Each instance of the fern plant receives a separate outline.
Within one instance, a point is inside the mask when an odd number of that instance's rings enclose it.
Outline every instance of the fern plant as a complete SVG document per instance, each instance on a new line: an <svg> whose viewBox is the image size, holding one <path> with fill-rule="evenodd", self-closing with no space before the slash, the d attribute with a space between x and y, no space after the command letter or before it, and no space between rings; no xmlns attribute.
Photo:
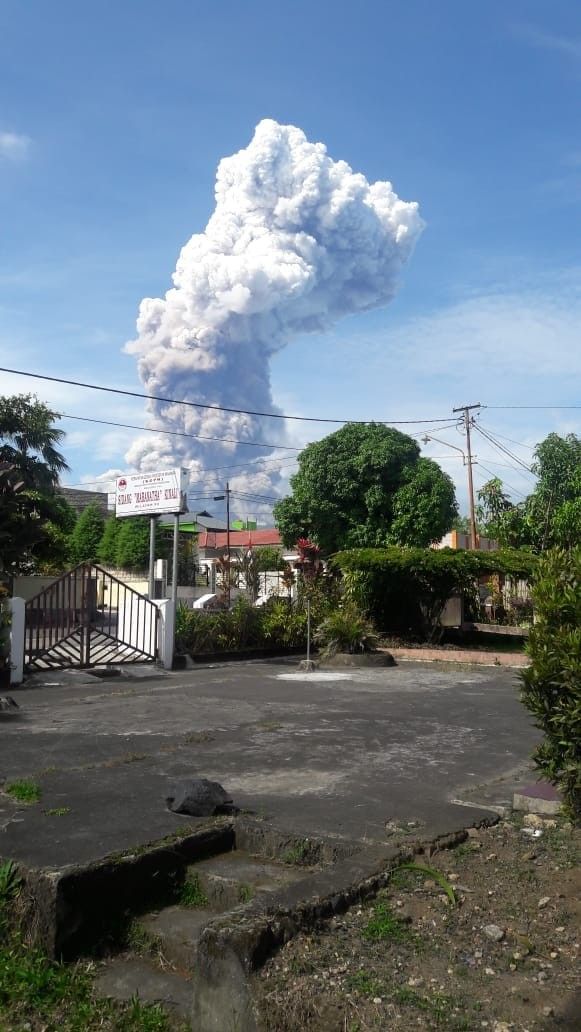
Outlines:
<svg viewBox="0 0 581 1032"><path fill-rule="evenodd" d="M353 603L347 602L324 619L313 635L313 639L317 645L321 647L322 656L328 657L340 652L355 653L376 651L379 640L379 636L373 624L365 615L361 613Z"/></svg>

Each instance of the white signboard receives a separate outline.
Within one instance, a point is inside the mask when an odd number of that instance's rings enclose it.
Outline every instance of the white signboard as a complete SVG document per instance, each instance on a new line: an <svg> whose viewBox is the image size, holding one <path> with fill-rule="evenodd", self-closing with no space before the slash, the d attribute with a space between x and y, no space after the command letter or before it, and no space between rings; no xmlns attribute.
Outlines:
<svg viewBox="0 0 581 1032"><path fill-rule="evenodd" d="M129 474L116 478L115 511L117 518L142 515L175 514L186 511L185 497L187 473L179 468L175 468L158 472Z"/></svg>

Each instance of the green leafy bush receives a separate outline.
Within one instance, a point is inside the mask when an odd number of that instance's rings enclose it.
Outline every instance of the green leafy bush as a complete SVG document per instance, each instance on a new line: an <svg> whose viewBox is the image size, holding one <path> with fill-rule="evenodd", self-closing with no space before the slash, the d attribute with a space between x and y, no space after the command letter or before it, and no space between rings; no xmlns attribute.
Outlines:
<svg viewBox="0 0 581 1032"><path fill-rule="evenodd" d="M270 647L299 647L306 644L307 628L307 622L306 611L301 607L296 607L287 600L282 598L274 597L267 601L261 610L261 627L264 643Z"/></svg>
<svg viewBox="0 0 581 1032"><path fill-rule="evenodd" d="M436 638L440 631L440 617L447 600L455 594L472 594L478 577L498 572L514 577L528 577L534 568L535 556L515 550L481 553L470 551L447 549L402 548L393 546L388 548L350 550L337 553L331 560L332 567L342 572L347 595L361 611L369 613L376 624L383 631L430 640Z"/></svg>
<svg viewBox="0 0 581 1032"><path fill-rule="evenodd" d="M247 650L255 648L279 648L300 647L306 643L306 611L301 607L296 607L283 598L272 597L259 609L243 598L238 599L231 611L207 612L189 610L183 606L178 607L176 627L176 647L178 651L193 654Z"/></svg>
<svg viewBox="0 0 581 1032"><path fill-rule="evenodd" d="M522 684L521 697L524 704L535 716L537 725L544 733L544 740L534 755L535 762L545 778L561 789L567 809L576 818L581 817L581 546L570 551L554 550L540 558L532 590L535 613L535 623L530 632L527 649L532 664L521 673Z"/></svg>
<svg viewBox="0 0 581 1032"><path fill-rule="evenodd" d="M338 652L346 652L350 653L375 651L379 641L379 637L371 621L364 616L353 603L348 601L343 606L330 613L322 622L316 630L313 636L315 643L322 647L322 655L327 656L333 655Z"/></svg>

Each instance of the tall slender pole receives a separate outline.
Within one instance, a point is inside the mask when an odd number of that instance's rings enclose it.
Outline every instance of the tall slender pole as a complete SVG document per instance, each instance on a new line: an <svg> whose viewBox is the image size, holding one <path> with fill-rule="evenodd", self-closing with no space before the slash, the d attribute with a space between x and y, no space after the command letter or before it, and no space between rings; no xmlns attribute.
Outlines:
<svg viewBox="0 0 581 1032"><path fill-rule="evenodd" d="M310 599L307 599L307 665L310 661L311 630L310 607Z"/></svg>
<svg viewBox="0 0 581 1032"><path fill-rule="evenodd" d="M226 533L227 539L227 569L228 573L227 578L227 600L228 608L230 607L231 597L231 557L230 534L230 492L229 483L227 481L225 495L226 493L226 505L227 527Z"/></svg>
<svg viewBox="0 0 581 1032"><path fill-rule="evenodd" d="M149 600L153 599L154 593L154 577L155 555L155 531L156 525L155 516L150 516L150 532L149 555L149 569L148 588Z"/></svg>
<svg viewBox="0 0 581 1032"><path fill-rule="evenodd" d="M179 533L179 514L174 514L173 556L172 561L172 587L171 598L174 611L174 615L176 613L177 603L178 573L178 555Z"/></svg>
<svg viewBox="0 0 581 1032"><path fill-rule="evenodd" d="M465 422L467 449L468 483L469 489L470 518L471 536L471 549L477 550L477 530L475 512L471 448L470 431L470 418L467 411L465 414Z"/></svg>
<svg viewBox="0 0 581 1032"><path fill-rule="evenodd" d="M470 546L472 550L477 550L477 530L475 510L473 479L472 467L473 463L471 449L470 429L471 421L470 410L481 408L480 402L475 404L453 408L453 412L462 412L466 436L467 452L468 486L470 521Z"/></svg>

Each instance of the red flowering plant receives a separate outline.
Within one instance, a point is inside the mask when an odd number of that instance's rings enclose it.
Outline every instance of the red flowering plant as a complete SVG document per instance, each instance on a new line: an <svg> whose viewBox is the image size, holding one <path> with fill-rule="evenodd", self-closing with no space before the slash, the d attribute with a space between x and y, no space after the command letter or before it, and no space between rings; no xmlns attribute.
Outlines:
<svg viewBox="0 0 581 1032"><path fill-rule="evenodd" d="M320 557L321 550L319 546L307 538L300 538L297 542L296 546L298 555L295 565L301 572L306 579L313 580L319 576L323 569L323 563Z"/></svg>

